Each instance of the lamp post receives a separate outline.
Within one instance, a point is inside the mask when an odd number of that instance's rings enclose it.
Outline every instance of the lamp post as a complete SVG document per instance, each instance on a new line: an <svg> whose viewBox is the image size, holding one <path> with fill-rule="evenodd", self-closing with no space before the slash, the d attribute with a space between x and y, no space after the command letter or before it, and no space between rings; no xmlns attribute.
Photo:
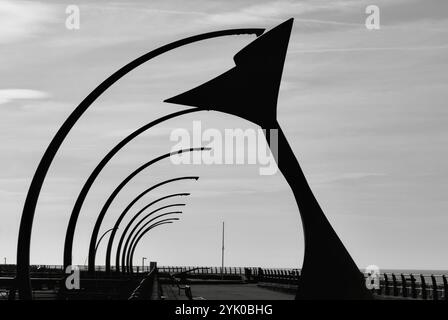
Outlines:
<svg viewBox="0 0 448 320"><path fill-rule="evenodd" d="M95 263L95 252L94 250L101 225L104 218L108 209L116 197L125 186L137 175L142 171L153 164L159 161L180 153L190 152L197 151L210 150L210 148L205 148L202 147L198 148L194 148L182 149L178 151L172 152L167 153L161 156L155 158L148 162L147 162L136 169L130 174L115 188L106 201L97 217L91 237L89 249L88 269L90 273L94 273Z"/></svg>
<svg viewBox="0 0 448 320"><path fill-rule="evenodd" d="M184 180L192 179L197 181L200 178L196 176L186 176L184 177L180 177L166 180L154 185L140 193L140 194L129 203L125 209L120 215L115 224L117 228L133 205L145 195L156 188L163 185L173 182ZM113 231L109 239L106 254L106 272L110 272L110 264L112 247L116 232ZM148 207L158 202L170 197L179 196L186 196L190 193L180 193L178 194L172 195L160 198L148 205ZM119 259L116 259L116 270L119 271ZM117 247L117 251L121 251L121 241ZM138 216L141 212L137 213ZM123 232L126 233L127 229Z"/></svg>
<svg viewBox="0 0 448 320"><path fill-rule="evenodd" d="M144 262L147 258L146 257L142 257L142 273L144 273Z"/></svg>

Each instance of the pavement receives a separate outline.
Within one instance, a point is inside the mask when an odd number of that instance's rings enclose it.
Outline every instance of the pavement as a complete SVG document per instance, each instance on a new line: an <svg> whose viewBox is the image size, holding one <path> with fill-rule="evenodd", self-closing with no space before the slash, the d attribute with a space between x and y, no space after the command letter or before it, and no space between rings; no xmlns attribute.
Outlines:
<svg viewBox="0 0 448 320"><path fill-rule="evenodd" d="M294 295L260 287L255 284L194 284L190 286L192 293L194 299L219 300L294 300ZM188 300L183 289L181 290L179 296L179 291L177 287L171 284L163 284L162 289L166 300Z"/></svg>

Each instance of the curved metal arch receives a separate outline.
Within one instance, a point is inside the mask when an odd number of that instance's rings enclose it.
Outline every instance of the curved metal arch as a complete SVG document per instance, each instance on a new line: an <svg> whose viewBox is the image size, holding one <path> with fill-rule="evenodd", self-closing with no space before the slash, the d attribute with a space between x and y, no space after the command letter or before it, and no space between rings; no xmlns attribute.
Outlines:
<svg viewBox="0 0 448 320"><path fill-rule="evenodd" d="M203 40L224 36L243 34L255 34L259 37L265 29L257 28L224 30L206 33L189 37L175 41L160 47L145 54L127 64L118 70L106 79L89 94L76 108L65 121L53 138L41 159L32 180L26 197L21 219L19 230L17 250L17 285L20 299L32 300L31 286L29 270L30 264L30 255L31 235L35 212L41 189L49 169L60 147L71 130L77 122L94 101L116 82L128 73L151 59L167 52L185 45Z"/></svg>
<svg viewBox="0 0 448 320"><path fill-rule="evenodd" d="M178 196L187 196L191 193L178 193L162 197L152 202L145 206L136 213L131 219L128 223L123 231L118 244L116 251L116 267L115 269L118 273L119 269L119 262L120 264L119 258L123 241L128 230L131 226L134 221L149 207L156 203L164 200L170 198ZM106 256L106 272L110 271L110 258L113 239L111 234L111 238L109 240ZM115 225L116 226L120 225L118 219Z"/></svg>
<svg viewBox="0 0 448 320"><path fill-rule="evenodd" d="M151 225L151 226L146 229L144 233L146 234L148 232L152 229L161 225L173 223L175 221L179 220L179 218L167 218L169 219L164 219ZM133 271L133 261L132 261L136 247L137 247L138 243L143 236L143 234L137 241L134 246L132 251L132 255L131 259L130 264L126 266L132 275Z"/></svg>
<svg viewBox="0 0 448 320"><path fill-rule="evenodd" d="M115 225L114 227L109 229L105 231L98 241L95 248L95 254L102 240L107 234L108 233L112 231L116 228L117 228Z"/></svg>
<svg viewBox="0 0 448 320"><path fill-rule="evenodd" d="M149 161L139 167L126 177L114 190L110 195L103 206L98 216L93 229L91 237L89 249L88 270L91 273L93 273L95 268L95 252L94 250L101 225L104 218L108 209L112 203L115 198L119 193L126 185L129 181L133 179L136 175L148 167L157 162L171 156L187 152L210 150L210 148L199 147L201 148L194 148L182 149L174 152L170 152Z"/></svg>
<svg viewBox="0 0 448 320"><path fill-rule="evenodd" d="M181 206L185 206L185 204L175 204L173 205L169 205L155 210L143 217L134 227L129 234L125 242L121 255L121 261L122 261L121 265L123 269L125 265L127 260L127 253L132 243L131 239L134 239L133 236L137 230L138 227L149 217L155 213L161 210L171 207ZM149 223L155 220L161 216L161 215L159 215L149 220ZM170 214L175 213L183 213L180 211L171 211ZM163 217L166 214L162 215ZM148 224L147 222L145 226Z"/></svg>
<svg viewBox="0 0 448 320"><path fill-rule="evenodd" d="M106 230L100 238L97 243L95 249L95 253L96 253L99 246L102 240L107 234L107 233L111 232L114 228L109 228L111 229ZM85 264L86 264L88 256L87 258L86 256L86 259L84 263Z"/></svg>

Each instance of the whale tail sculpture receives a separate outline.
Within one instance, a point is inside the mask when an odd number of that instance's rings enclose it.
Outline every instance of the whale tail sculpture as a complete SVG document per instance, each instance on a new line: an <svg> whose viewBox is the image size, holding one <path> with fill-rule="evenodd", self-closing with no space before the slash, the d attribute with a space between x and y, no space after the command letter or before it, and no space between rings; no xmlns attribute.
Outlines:
<svg viewBox="0 0 448 320"><path fill-rule="evenodd" d="M277 102L283 68L293 21L289 19L253 41L234 56L235 67L213 79L186 92L164 101L171 103L192 106L202 109L219 111L238 116L259 125L264 129L278 129L278 152L276 159L279 168L293 191L301 216L303 226L305 245L305 253L296 299L368 299L372 296L366 288L364 278L325 216L310 188L299 164L277 120ZM271 138L266 135L269 144Z"/></svg>

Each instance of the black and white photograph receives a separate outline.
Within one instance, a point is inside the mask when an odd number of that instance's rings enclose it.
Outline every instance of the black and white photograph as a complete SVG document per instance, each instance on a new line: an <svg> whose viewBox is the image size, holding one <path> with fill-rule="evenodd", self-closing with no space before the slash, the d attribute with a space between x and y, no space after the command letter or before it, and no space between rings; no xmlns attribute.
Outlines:
<svg viewBox="0 0 448 320"><path fill-rule="evenodd" d="M192 0L115 0L0 0L0 307L23 301L49 301L47 307L62 301L68 306L75 301L115 301L125 308L133 302L159 312L156 319L223 319L237 316L247 319L268 319L289 309L292 319L304 301L366 301L396 304L403 301L441 303L448 301L448 37L448 1L438 0Z"/></svg>

